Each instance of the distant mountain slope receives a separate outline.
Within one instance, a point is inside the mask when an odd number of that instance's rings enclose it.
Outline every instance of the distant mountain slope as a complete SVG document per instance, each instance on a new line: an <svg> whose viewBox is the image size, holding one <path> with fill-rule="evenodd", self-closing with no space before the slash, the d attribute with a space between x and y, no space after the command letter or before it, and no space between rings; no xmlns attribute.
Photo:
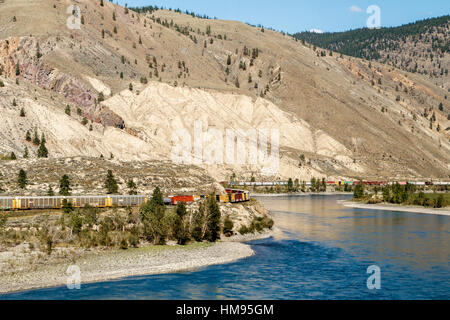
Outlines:
<svg viewBox="0 0 450 320"><path fill-rule="evenodd" d="M303 40L316 46L348 55L369 60L374 60L392 65L407 71L427 75L432 78L445 79L441 84L446 83L448 89L448 70L450 66L450 43L449 39L450 27L450 15L428 19L398 27L375 29L366 28L336 33L322 33L303 32L293 35L298 39Z"/></svg>
<svg viewBox="0 0 450 320"><path fill-rule="evenodd" d="M288 129L282 140L280 177L296 177L307 180L312 176L337 177L441 177L448 178L450 169L450 127L448 92L425 77L379 63L337 54L322 55L321 51L281 33L250 26L242 22L207 19L172 11L161 10L138 13L106 1L102 4L97 0L7 0L1 5L0 26L0 78L5 87L0 87L0 111L3 115L1 127L0 154L14 153L21 155L26 145L34 157L36 152L26 139L26 131L44 133L47 138L50 157L72 156L77 154L96 157L113 153L117 160L166 158L172 142L168 139L171 129L182 127L191 133L193 120L202 120L207 128L247 128L261 124ZM67 29L68 6L75 3L81 8L81 29ZM251 168L241 173L240 179L249 179L258 169ZM229 173L221 167L213 169L227 178ZM84 147L83 143L90 140L96 142ZM19 116L23 106L26 116Z"/></svg>

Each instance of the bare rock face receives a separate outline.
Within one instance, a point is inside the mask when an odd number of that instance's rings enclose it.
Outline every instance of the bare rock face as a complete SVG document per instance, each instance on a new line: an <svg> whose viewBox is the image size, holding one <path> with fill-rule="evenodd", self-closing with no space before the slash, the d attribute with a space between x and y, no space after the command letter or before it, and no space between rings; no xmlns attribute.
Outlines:
<svg viewBox="0 0 450 320"><path fill-rule="evenodd" d="M105 106L98 105L96 101L98 93L96 93L78 78L63 72L54 66L46 60L46 55L50 55L54 49L53 38L41 45L38 38L28 37L15 37L0 41L0 65L2 65L4 75L14 79L24 80L41 88L47 90L60 94L70 103L75 105L83 109L85 117L106 126L112 126L120 128L124 128L124 121L120 117Z"/></svg>

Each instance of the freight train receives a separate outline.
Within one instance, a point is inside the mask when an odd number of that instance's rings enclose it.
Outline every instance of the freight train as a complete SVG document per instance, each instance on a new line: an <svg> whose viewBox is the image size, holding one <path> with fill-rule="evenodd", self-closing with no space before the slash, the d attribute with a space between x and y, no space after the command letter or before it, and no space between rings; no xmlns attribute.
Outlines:
<svg viewBox="0 0 450 320"><path fill-rule="evenodd" d="M363 183L369 186L380 186L393 185L397 183L401 185L405 185L408 183L413 185L422 186L450 186L450 182L434 181L419 182L405 181L397 181L393 182L385 181L368 181L364 180ZM238 186L242 187L249 186L265 186L269 187L278 186L287 186L288 182L284 181L266 182L230 182L224 181L220 184L227 185ZM348 186L358 185L362 182L359 181L326 181L327 186L341 186L350 185ZM305 182L305 186L311 186L311 182L309 181ZM302 184L302 182L299 183Z"/></svg>
<svg viewBox="0 0 450 320"><path fill-rule="evenodd" d="M87 206L100 208L121 207L135 207L140 206L148 202L151 198L145 195L105 195L101 196L63 196L23 197L0 197L0 210L22 210L55 209L61 209L66 203L70 203L75 208L81 208ZM245 202L250 200L249 192L242 190L226 189L226 194L213 195L218 202L225 203L236 203ZM165 205L177 205L180 201L188 204L211 197L203 195L199 196L193 195L176 195L164 199Z"/></svg>

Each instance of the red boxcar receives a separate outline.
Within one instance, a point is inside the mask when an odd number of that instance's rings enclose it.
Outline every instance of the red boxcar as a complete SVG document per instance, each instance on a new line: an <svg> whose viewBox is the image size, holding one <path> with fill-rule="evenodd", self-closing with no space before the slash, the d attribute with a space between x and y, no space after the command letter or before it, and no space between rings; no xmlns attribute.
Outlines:
<svg viewBox="0 0 450 320"><path fill-rule="evenodd" d="M194 201L194 196L173 196L171 199L172 205L177 205L178 203L179 202L183 202L187 204L193 203Z"/></svg>
<svg viewBox="0 0 450 320"><path fill-rule="evenodd" d="M243 200L243 194L241 193L236 193L235 196L235 201L238 202L242 202Z"/></svg>

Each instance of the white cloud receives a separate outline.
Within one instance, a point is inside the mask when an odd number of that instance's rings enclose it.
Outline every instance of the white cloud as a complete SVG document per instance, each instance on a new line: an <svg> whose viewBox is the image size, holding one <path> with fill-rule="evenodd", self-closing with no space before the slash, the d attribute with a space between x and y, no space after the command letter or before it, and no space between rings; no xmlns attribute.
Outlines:
<svg viewBox="0 0 450 320"><path fill-rule="evenodd" d="M321 34L324 32L322 30L318 29L311 29L310 32L313 33L317 33Z"/></svg>
<svg viewBox="0 0 450 320"><path fill-rule="evenodd" d="M359 7L355 5L351 6L350 5L349 9L351 12L355 12L359 13L364 11Z"/></svg>

